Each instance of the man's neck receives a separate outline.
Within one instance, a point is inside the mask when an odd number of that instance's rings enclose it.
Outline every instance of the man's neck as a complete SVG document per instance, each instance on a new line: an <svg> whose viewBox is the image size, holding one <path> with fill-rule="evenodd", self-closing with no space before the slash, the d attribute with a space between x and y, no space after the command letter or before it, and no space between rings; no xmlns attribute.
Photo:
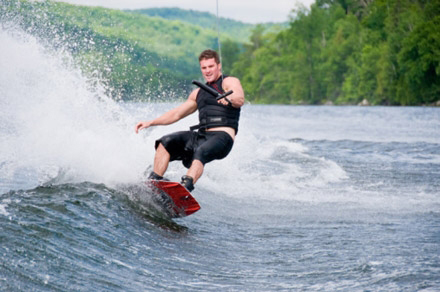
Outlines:
<svg viewBox="0 0 440 292"><path fill-rule="evenodd" d="M215 84L221 77L222 79L222 74L221 74L215 79L216 80L212 82L208 82L209 85Z"/></svg>

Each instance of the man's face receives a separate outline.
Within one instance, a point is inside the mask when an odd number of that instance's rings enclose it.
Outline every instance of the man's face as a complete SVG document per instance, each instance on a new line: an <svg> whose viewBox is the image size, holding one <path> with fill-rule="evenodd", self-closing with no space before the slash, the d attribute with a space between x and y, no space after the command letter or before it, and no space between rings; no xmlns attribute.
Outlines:
<svg viewBox="0 0 440 292"><path fill-rule="evenodd" d="M212 59L202 59L200 62L200 66L202 74L206 81L209 83L216 81L220 76L221 74L221 64L216 63L214 58L210 58Z"/></svg>

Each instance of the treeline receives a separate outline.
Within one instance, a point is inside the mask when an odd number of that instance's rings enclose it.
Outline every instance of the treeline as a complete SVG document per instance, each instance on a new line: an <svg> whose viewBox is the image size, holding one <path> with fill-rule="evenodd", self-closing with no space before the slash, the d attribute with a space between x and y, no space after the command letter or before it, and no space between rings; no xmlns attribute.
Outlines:
<svg viewBox="0 0 440 292"><path fill-rule="evenodd" d="M292 20L289 28L277 34L264 34L262 26L253 30L250 43L234 64L232 74L241 78L248 99L261 103L306 104L356 104L364 100L375 105L428 105L440 100L440 0L318 0L309 10L299 8L292 12Z"/></svg>
<svg viewBox="0 0 440 292"><path fill-rule="evenodd" d="M318 0L310 9L298 8L292 12L289 25L251 25L222 18L220 22L223 67L226 74L238 76L241 80L248 100L257 103L303 104L356 104L364 100L375 105L428 105L440 100L440 0ZM96 7L77 6L59 2L19 0L1 0L0 13L0 25L4 26L13 23L55 48L69 51L77 64L90 79L102 83L111 97L122 100L152 100L184 97L191 88L191 80L200 78L197 55L206 48L218 49L215 15L200 12L175 9L149 9L130 12Z"/></svg>

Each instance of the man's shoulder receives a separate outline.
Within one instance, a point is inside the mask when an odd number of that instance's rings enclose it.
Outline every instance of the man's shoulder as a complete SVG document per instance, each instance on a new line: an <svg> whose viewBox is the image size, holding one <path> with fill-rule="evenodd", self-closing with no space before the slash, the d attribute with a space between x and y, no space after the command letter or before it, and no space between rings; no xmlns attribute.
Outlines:
<svg viewBox="0 0 440 292"><path fill-rule="evenodd" d="M236 77L232 76L225 76L223 80L223 81L227 81L225 80L230 81L238 81L240 80Z"/></svg>
<svg viewBox="0 0 440 292"><path fill-rule="evenodd" d="M230 78L233 79L239 79L237 77L228 75L224 75L223 80L230 79Z"/></svg>
<svg viewBox="0 0 440 292"><path fill-rule="evenodd" d="M240 80L236 77L232 76L228 76L223 79L223 84L230 84L228 85L237 84L241 84Z"/></svg>
<svg viewBox="0 0 440 292"><path fill-rule="evenodd" d="M193 100L195 101L200 90L200 88L197 88L193 90L190 94L188 98L188 100Z"/></svg>

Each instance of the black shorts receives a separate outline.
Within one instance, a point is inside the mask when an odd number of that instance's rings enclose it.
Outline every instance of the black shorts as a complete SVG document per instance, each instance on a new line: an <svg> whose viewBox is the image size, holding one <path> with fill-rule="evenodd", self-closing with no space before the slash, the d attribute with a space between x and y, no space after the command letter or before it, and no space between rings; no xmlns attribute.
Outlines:
<svg viewBox="0 0 440 292"><path fill-rule="evenodd" d="M188 169L191 165L193 160L199 160L203 165L216 159L223 159L228 155L232 148L234 141L228 133L221 131L200 131L186 131L176 132L162 137L155 142L156 150L160 142L170 154L170 161L182 160L183 165Z"/></svg>

